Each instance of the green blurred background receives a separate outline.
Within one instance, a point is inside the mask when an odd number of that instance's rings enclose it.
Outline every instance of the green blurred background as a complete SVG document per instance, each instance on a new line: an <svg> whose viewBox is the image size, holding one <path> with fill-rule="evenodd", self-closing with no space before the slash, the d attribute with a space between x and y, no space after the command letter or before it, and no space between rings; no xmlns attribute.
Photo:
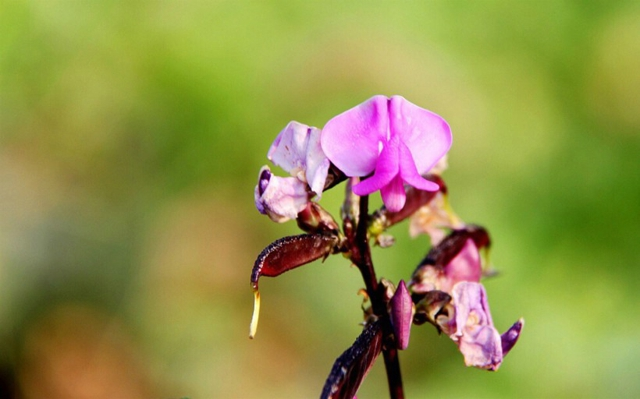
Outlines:
<svg viewBox="0 0 640 399"><path fill-rule="evenodd" d="M493 237L492 261L502 274L485 282L497 328L503 331L521 316L527 319L523 337L497 373L465 368L455 344L428 325L413 329L409 350L400 353L407 398L448 397L632 398L640 396L640 323L638 319L640 266L640 5L632 1L261 2L147 1L0 1L0 394L28 398L254 398L317 397L334 360L359 335L361 278L339 256L262 282L263 311L256 340L247 339L253 299L248 282L253 261L264 246L285 235L298 234L294 222L276 225L254 210L253 188L271 142L290 119L321 127L328 119L376 94L398 94L447 118L455 134L446 179L454 208L465 221L487 225ZM399 243L387 250L373 250L378 274L395 281L407 277L428 249L427 238L409 239L407 223L392 229ZM387 395L383 364L379 361L358 393L360 398L383 398ZM343 190L331 190L321 203L336 214Z"/></svg>

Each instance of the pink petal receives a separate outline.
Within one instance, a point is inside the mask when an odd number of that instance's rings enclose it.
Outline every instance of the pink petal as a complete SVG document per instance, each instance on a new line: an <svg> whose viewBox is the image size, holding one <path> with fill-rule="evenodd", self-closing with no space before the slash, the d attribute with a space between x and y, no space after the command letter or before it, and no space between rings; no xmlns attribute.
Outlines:
<svg viewBox="0 0 640 399"><path fill-rule="evenodd" d="M429 171L448 151L452 142L451 129L445 120L437 114L417 106L400 96L393 96L390 100L389 110L390 116L390 130L393 134L397 134L411 151L418 173L423 174Z"/></svg>
<svg viewBox="0 0 640 399"><path fill-rule="evenodd" d="M472 239L468 239L463 247L459 252L444 269L445 277L443 284L442 290L448 291L456 284L463 281L472 282L479 282L482 274L482 266L479 251Z"/></svg>
<svg viewBox="0 0 640 399"><path fill-rule="evenodd" d="M385 205L389 211L394 212L400 211L404 207L406 200L406 194L403 183L402 179L398 174L391 182L385 186L381 188L381 193L382 199Z"/></svg>
<svg viewBox="0 0 640 399"><path fill-rule="evenodd" d="M411 151L404 142L399 142L399 154L400 172L403 180L410 185L418 189L426 191L438 191L440 187L437 183L428 180L422 177L418 171L415 164Z"/></svg>
<svg viewBox="0 0 640 399"><path fill-rule="evenodd" d="M361 196L370 194L376 191L380 190L398 176L399 170L399 142L398 138L392 138L390 141L384 144L381 152L377 159L374 175L362 181L353 187L353 192L357 195Z"/></svg>
<svg viewBox="0 0 640 399"><path fill-rule="evenodd" d="M465 335L459 339L459 351L463 354L466 366L469 366L492 370L497 370L503 359L500 336L494 327L486 325L484 326L475 325L465 329Z"/></svg>
<svg viewBox="0 0 640 399"><path fill-rule="evenodd" d="M378 143L386 141L388 126L388 110L387 105L388 101L385 96L378 95L355 107L329 120L322 130L321 145L326 156L343 172L348 176L364 176L372 172L376 166L376 162L380 151Z"/></svg>

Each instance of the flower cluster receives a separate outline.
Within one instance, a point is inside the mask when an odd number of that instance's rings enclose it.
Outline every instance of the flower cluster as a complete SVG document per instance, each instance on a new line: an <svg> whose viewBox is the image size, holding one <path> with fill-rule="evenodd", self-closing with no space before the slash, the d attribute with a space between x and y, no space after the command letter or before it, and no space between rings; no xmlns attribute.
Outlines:
<svg viewBox="0 0 640 399"><path fill-rule="evenodd" d="M292 121L278 135L267 154L268 159L288 173L287 177L275 176L267 165L261 168L254 194L255 203L259 212L278 222L295 219L305 234L281 238L264 249L255 262L251 277L255 301L250 337L256 333L260 299L258 283L261 276L272 277L332 254L341 253L360 269L365 284L364 331L351 347L337 359L323 389L322 398L352 398L379 353L384 354L392 397L403 397L396 351L408 348L411 325L432 324L456 343L467 365L496 371L519 337L524 323L522 318L503 334L499 334L492 321L485 289L480 282L481 278L493 274L488 263L489 235L483 227L463 223L449 207L447 189L440 175L447 165L446 155L452 143L451 129L443 118L398 96L388 97L378 95L328 121L322 130ZM397 287L386 279L377 280L370 252L370 242L385 247L394 243L386 229L408 218L412 219L409 228L413 236L424 233L430 237L431 248L415 270L408 284L401 280ZM318 202L323 192L346 180L346 197L341 212L342 228ZM379 190L384 206L369 215L368 196Z"/></svg>

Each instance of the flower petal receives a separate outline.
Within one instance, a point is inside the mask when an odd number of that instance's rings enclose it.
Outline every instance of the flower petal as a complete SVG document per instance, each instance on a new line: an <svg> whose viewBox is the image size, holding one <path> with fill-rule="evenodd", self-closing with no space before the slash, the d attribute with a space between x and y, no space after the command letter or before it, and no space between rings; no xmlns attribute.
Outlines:
<svg viewBox="0 0 640 399"><path fill-rule="evenodd" d="M418 189L426 191L438 191L441 187L436 183L426 179L421 176L416 167L411 151L404 142L400 141L399 146L399 168L403 180L410 185Z"/></svg>
<svg viewBox="0 0 640 399"><path fill-rule="evenodd" d="M389 128L392 134L397 134L410 150L419 174L423 174L429 171L448 151L452 142L451 129L445 120L437 114L417 106L400 96L393 96L390 100L390 123Z"/></svg>
<svg viewBox="0 0 640 399"><path fill-rule="evenodd" d="M386 141L388 129L388 110L387 106L388 100L385 96L378 95L351 109L329 120L322 130L321 143L322 149L331 162L348 176L365 176L374 170L379 153L379 143Z"/></svg>
<svg viewBox="0 0 640 399"><path fill-rule="evenodd" d="M400 211L404 207L406 200L406 193L404 187L403 182L400 176L398 175L388 184L380 189L381 193L382 199L385 205L390 211L395 212Z"/></svg>
<svg viewBox="0 0 640 399"><path fill-rule="evenodd" d="M285 171L290 173L294 176L305 170L306 156L309 139L308 126L292 120L278 135L271 146L267 155L268 159L278 166L282 167Z"/></svg>
<svg viewBox="0 0 640 399"><path fill-rule="evenodd" d="M399 170L399 142L398 138L393 138L382 146L382 150L377 159L374 175L362 181L353 187L353 192L357 195L361 196L370 194L376 191L380 190L398 176Z"/></svg>
<svg viewBox="0 0 640 399"><path fill-rule="evenodd" d="M505 333L501 335L501 342L502 346L503 356L506 356L509 351L511 350L518 340L520 336L522 329L524 325L524 319L521 318L508 329Z"/></svg>
<svg viewBox="0 0 640 399"><path fill-rule="evenodd" d="M445 277L442 281L441 289L447 292L451 290L453 286L459 282L465 281L470 282L479 282L482 274L482 265L479 251L472 239L467 239L465 245L455 257L445 266L444 271Z"/></svg>
<svg viewBox="0 0 640 399"><path fill-rule="evenodd" d="M306 152L306 166L305 177L307 182L313 191L321 198L330 165L330 162L322 150L320 142L321 135L321 131L314 127L309 128L309 137Z"/></svg>
<svg viewBox="0 0 640 399"><path fill-rule="evenodd" d="M450 337L458 342L459 349L464 356L466 365L493 370L498 368L503 358L501 338L493 324L484 288L480 283L472 282L459 282L453 287L452 294L455 312L456 331Z"/></svg>
<svg viewBox="0 0 640 399"><path fill-rule="evenodd" d="M282 178L271 174L268 166L263 166L259 175L259 181L254 191L254 196L256 207L260 212L269 216L273 221L281 223L291 219L295 219L298 213L304 209L309 199L305 183L293 177Z"/></svg>
<svg viewBox="0 0 640 399"><path fill-rule="evenodd" d="M501 347L500 335L493 326L481 326L475 325L467 328L464 335L459 339L459 349L463 355L466 365L491 370L497 370L501 363L503 357Z"/></svg>

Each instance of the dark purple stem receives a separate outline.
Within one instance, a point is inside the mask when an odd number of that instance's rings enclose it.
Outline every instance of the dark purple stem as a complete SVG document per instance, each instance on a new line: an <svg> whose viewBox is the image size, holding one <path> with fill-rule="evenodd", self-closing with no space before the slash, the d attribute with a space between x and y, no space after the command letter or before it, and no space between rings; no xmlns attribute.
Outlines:
<svg viewBox="0 0 640 399"><path fill-rule="evenodd" d="M398 355L385 300L383 294L384 290L379 289L377 280L371 257L371 253L367 234L368 224L368 196L361 196L359 204L359 219L357 225L355 237L353 241L351 258L361 272L371 301L374 314L379 317L385 319L383 331L384 337L383 353L387 375L390 395L391 399L403 399L404 395Z"/></svg>

